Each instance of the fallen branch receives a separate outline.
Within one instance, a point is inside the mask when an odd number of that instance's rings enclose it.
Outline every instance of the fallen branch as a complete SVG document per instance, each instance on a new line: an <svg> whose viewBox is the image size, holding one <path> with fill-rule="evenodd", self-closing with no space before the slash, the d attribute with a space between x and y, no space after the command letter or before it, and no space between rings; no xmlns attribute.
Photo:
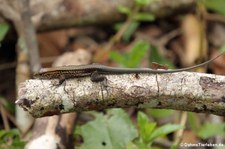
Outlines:
<svg viewBox="0 0 225 149"><path fill-rule="evenodd" d="M134 5L134 1L128 0L115 0L111 1L99 0L64 0L30 0L30 8L32 12L32 21L37 31L42 31L53 30L72 27L92 25L105 24L111 24L120 21L124 21L124 16L118 12L117 8L122 5L132 9ZM196 5L196 1L192 0L179 1L175 0L157 0L152 3L144 9L144 11L152 13L157 16L165 16L173 13L179 10L184 10L188 8L192 8ZM17 11L15 11L13 6L17 5L17 1L0 0L0 13L3 17L0 16L0 23L6 18L10 20L10 21L15 20L15 17L18 17Z"/></svg>
<svg viewBox="0 0 225 149"><path fill-rule="evenodd" d="M58 79L46 80L28 80L20 85L19 92L19 99L15 102L34 117L39 117L77 111L98 110L117 107L128 107L135 106L139 108L162 108L196 112L209 113L224 116L225 114L225 77L223 76L209 74L189 72L179 72L181 73L159 74L135 74L113 75L106 75L107 81L98 83L92 82L89 77L69 79L64 82L63 84L58 86Z"/></svg>

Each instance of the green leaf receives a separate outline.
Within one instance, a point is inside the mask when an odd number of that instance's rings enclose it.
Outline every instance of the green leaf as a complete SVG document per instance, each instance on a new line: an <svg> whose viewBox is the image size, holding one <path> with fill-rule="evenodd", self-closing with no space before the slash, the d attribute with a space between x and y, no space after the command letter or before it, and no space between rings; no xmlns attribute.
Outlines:
<svg viewBox="0 0 225 149"><path fill-rule="evenodd" d="M138 114L137 120L138 122L139 127L144 127L144 125L149 123L149 119L147 115L144 113L139 111Z"/></svg>
<svg viewBox="0 0 225 149"><path fill-rule="evenodd" d="M0 43L4 38L9 29L9 25L5 23L0 23Z"/></svg>
<svg viewBox="0 0 225 149"><path fill-rule="evenodd" d="M4 130L0 130L0 137L1 139L0 140L4 138L9 138L15 136L19 136L19 131L17 129L13 129L9 131Z"/></svg>
<svg viewBox="0 0 225 149"><path fill-rule="evenodd" d="M181 125L171 124L166 124L168 125L164 125L156 129L155 130L151 135L150 137L149 135L148 141L151 142L152 142L159 137L164 136L168 134L178 130L182 128L182 127Z"/></svg>
<svg viewBox="0 0 225 149"><path fill-rule="evenodd" d="M124 67L128 67L132 68L134 67L138 67L138 66L140 62L146 54L146 53L149 48L150 47L148 43L143 41L139 41L135 43L130 52L131 53L125 54L121 54L115 51L111 51L110 54L110 59L111 59L124 66Z"/></svg>
<svg viewBox="0 0 225 149"><path fill-rule="evenodd" d="M139 21L151 21L155 20L155 16L152 14L150 13L140 12L134 16L134 20Z"/></svg>
<svg viewBox="0 0 225 149"><path fill-rule="evenodd" d="M175 143L171 145L170 149L179 149L179 144L175 144Z"/></svg>
<svg viewBox="0 0 225 149"><path fill-rule="evenodd" d="M149 119L146 114L142 112L138 112L138 123L140 136L145 142L148 137L149 137L156 127L156 123L149 123Z"/></svg>
<svg viewBox="0 0 225 149"><path fill-rule="evenodd" d="M225 1L223 0L203 0L203 4L209 9L219 13L223 15L225 15L225 8L224 10L225 6Z"/></svg>
<svg viewBox="0 0 225 149"><path fill-rule="evenodd" d="M224 45L220 47L219 51L221 52L225 52L225 45Z"/></svg>
<svg viewBox="0 0 225 149"><path fill-rule="evenodd" d="M114 30L118 31L123 25L123 23L117 23L113 26Z"/></svg>
<svg viewBox="0 0 225 149"><path fill-rule="evenodd" d="M131 52L129 56L129 66L127 67L139 67L137 66L141 63L140 62L144 57L145 56L147 51L149 50L150 46L148 43L149 42L142 41L138 41L138 43L137 41L133 47L132 46Z"/></svg>
<svg viewBox="0 0 225 149"><path fill-rule="evenodd" d="M20 137L18 129L13 129L8 131L4 130L0 130L0 148L15 149L23 149L25 145L25 141L24 143L20 138ZM12 140L11 142L8 140Z"/></svg>
<svg viewBox="0 0 225 149"><path fill-rule="evenodd" d="M138 147L138 149L152 149L148 147L147 146L147 145L143 143L139 142Z"/></svg>
<svg viewBox="0 0 225 149"><path fill-rule="evenodd" d="M126 149L139 149L136 144L132 143L134 142L129 142L126 147Z"/></svg>
<svg viewBox="0 0 225 149"><path fill-rule="evenodd" d="M111 51L109 56L111 60L113 60L118 63L121 64L125 65L126 61L126 60L125 56L116 51Z"/></svg>
<svg viewBox="0 0 225 149"><path fill-rule="evenodd" d="M174 69L175 68L172 62L164 57L163 57L159 54L157 49L153 47L152 49L151 47L151 52L150 59L152 62L156 62L160 64L164 64L169 66L170 69Z"/></svg>
<svg viewBox="0 0 225 149"><path fill-rule="evenodd" d="M142 135L141 136L145 142L148 142L149 135L150 137L155 130L157 124L155 123L148 123L150 124L146 124L142 129Z"/></svg>
<svg viewBox="0 0 225 149"><path fill-rule="evenodd" d="M218 135L225 136L225 123L219 123L215 124L211 123L205 123L200 129L198 132L198 136L204 139L207 139L214 136Z"/></svg>
<svg viewBox="0 0 225 149"><path fill-rule="evenodd" d="M89 122L81 127L81 133L83 137L84 141L84 144L80 147L83 149L94 149L92 148L101 149L124 149L130 141L137 137L137 131L135 127L133 125L128 116L123 110L119 109L110 109L112 110L108 110L106 115L98 114L98 115L94 121Z"/></svg>
<svg viewBox="0 0 225 149"><path fill-rule="evenodd" d="M118 6L117 9L120 13L125 14L128 16L131 14L131 9L129 7L123 6Z"/></svg>
<svg viewBox="0 0 225 149"><path fill-rule="evenodd" d="M144 6L148 5L155 0L135 0L135 2L137 5Z"/></svg>
<svg viewBox="0 0 225 149"><path fill-rule="evenodd" d="M133 34L135 32L139 25L139 22L134 21L130 23L127 29L124 33L122 37L122 39L126 42L128 42Z"/></svg>
<svg viewBox="0 0 225 149"><path fill-rule="evenodd" d="M188 123L193 131L196 132L198 132L200 125L201 122L200 121L198 115L195 114L197 113L188 112Z"/></svg>
<svg viewBox="0 0 225 149"><path fill-rule="evenodd" d="M153 117L157 118L161 118L171 116L174 112L174 110L162 109L148 109L148 111Z"/></svg>

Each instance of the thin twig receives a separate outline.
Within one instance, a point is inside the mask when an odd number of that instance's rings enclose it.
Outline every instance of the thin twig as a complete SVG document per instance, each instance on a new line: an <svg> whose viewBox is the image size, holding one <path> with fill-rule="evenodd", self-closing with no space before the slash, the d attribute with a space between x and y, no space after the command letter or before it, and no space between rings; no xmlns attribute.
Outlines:
<svg viewBox="0 0 225 149"><path fill-rule="evenodd" d="M2 116L4 126L5 130L9 131L10 129L9 123L7 117L5 110L3 106L4 105L0 105L1 116Z"/></svg>
<svg viewBox="0 0 225 149"><path fill-rule="evenodd" d="M38 49L36 36L35 29L31 21L31 13L29 4L29 0L20 0L21 10L21 18L23 22L23 29L25 37L24 37L26 41L25 40L28 51L30 64L30 65L32 72L36 72L40 70L41 66L40 67L39 53Z"/></svg>
<svg viewBox="0 0 225 149"><path fill-rule="evenodd" d="M180 125L183 126L183 129L178 130L176 133L174 144L177 145L182 141L182 139L183 133L185 129L185 125L187 121L187 112L181 112L181 114Z"/></svg>

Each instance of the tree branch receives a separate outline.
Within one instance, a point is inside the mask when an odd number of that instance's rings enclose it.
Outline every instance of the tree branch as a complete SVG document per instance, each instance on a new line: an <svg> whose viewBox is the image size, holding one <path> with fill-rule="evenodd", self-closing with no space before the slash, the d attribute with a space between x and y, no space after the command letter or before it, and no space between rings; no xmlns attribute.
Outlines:
<svg viewBox="0 0 225 149"><path fill-rule="evenodd" d="M28 80L20 85L19 94L19 99L15 102L25 110L35 117L39 117L70 112L76 111L97 110L115 107L126 107L135 106L139 108L162 108L196 112L209 113L224 116L225 114L225 77L223 76L209 74L189 72L182 72L178 73L174 73L157 75L151 74L135 74L113 75L106 75L107 81L98 83L91 82L90 77L68 79L61 85L57 86L58 81L57 79L47 80Z"/></svg>
<svg viewBox="0 0 225 149"><path fill-rule="evenodd" d="M134 5L134 1L128 0L115 0L111 1L99 0L92 1L94 0L53 0L55 1L49 0L30 0L31 4L30 5L32 13L32 21L37 30L40 31L53 30L78 26L92 25L103 24L111 24L118 21L123 21L124 15L118 12L117 7L121 5L125 6L132 9ZM180 1L174 0L157 0L152 3L143 10L149 12L150 12L157 16L164 16L172 13L178 10L185 10L185 8L192 8L196 4L196 0L184 0ZM14 16L15 17L19 17L11 6L7 4L9 0L0 0L0 14L2 7L4 17L11 20L15 20ZM14 1L10 0L10 3L15 3Z"/></svg>

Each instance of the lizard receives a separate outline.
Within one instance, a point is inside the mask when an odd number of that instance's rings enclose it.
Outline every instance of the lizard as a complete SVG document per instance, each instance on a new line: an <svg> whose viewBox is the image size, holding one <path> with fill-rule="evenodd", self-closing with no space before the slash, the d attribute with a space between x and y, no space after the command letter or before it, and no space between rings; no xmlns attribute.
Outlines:
<svg viewBox="0 0 225 149"><path fill-rule="evenodd" d="M66 79L71 78L83 77L90 76L92 82L98 82L103 81L106 77L101 75L108 74L125 74L140 73L144 73L159 74L172 73L186 71L194 69L205 65L208 64L222 55L225 54L225 51L217 56L211 59L200 64L199 64L189 67L179 69L169 70L161 70L146 68L124 68L112 67L94 63L93 64L85 65L71 65L58 67L44 68L43 68L38 72L34 74L34 78L43 79L60 79L59 84L62 84Z"/></svg>

